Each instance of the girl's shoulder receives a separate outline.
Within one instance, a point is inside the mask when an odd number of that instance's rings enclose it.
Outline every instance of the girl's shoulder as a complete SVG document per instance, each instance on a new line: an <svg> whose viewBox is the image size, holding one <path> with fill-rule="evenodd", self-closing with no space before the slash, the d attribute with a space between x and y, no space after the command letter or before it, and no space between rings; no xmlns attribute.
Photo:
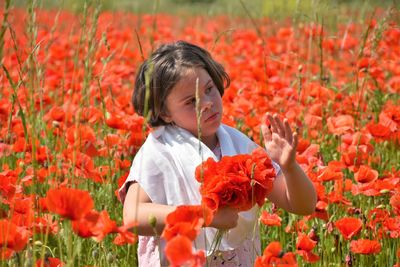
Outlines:
<svg viewBox="0 0 400 267"><path fill-rule="evenodd" d="M221 124L222 127L230 136L242 139L243 140L247 140L252 142L252 140L246 135L242 132L235 128L227 125L225 124Z"/></svg>
<svg viewBox="0 0 400 267"><path fill-rule="evenodd" d="M158 134L157 130L155 130L148 135L145 141L142 145L138 151L135 156L135 158L140 157L145 157L152 161L154 161L158 159L157 155L165 155L167 151L166 145L163 138Z"/></svg>

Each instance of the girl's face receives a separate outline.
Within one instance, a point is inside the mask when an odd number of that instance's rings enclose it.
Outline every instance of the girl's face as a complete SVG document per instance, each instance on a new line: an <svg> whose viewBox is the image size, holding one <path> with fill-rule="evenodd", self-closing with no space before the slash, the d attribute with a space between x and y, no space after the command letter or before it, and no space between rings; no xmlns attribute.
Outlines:
<svg viewBox="0 0 400 267"><path fill-rule="evenodd" d="M202 68L193 68L191 69L187 69L185 74L182 78L172 89L166 100L166 114L162 116L163 120L168 123L173 122L178 126L187 130L197 137L198 137L196 110L196 80L198 80L198 86L201 115L200 123L201 129L201 139L207 146L211 147L216 142L216 132L221 122L222 114L222 100L219 92L208 72Z"/></svg>

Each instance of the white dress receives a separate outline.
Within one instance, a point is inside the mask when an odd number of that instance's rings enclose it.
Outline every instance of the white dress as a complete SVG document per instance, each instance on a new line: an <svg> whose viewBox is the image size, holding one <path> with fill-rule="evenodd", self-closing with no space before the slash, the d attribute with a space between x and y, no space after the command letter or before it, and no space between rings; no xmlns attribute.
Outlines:
<svg viewBox="0 0 400 267"><path fill-rule="evenodd" d="M234 128L221 124L217 131L217 135L220 146L220 153L214 153L187 130L174 126L161 126L150 133L143 145L135 156L127 179L119 191L122 203L124 202L128 185L132 182L138 182L142 189L146 192L153 203L176 206L181 205L198 205L201 201L199 190L200 185L196 180L194 175L196 166L211 156L218 162L220 156L230 156L250 153L259 146L242 133ZM207 251L209 266L253 266L255 256L260 253L260 244L256 228L258 206L248 211L239 213L238 226L229 230L222 240L218 255L210 255L210 251ZM159 255L161 255L162 266L167 266L167 262L159 251L159 245L162 252L165 245L164 240L148 236L139 236L138 253L140 267L151 266L160 266L160 260ZM216 232L216 228L204 228L194 243L195 248L200 249L209 248ZM273 162L276 172L279 173L279 166Z"/></svg>

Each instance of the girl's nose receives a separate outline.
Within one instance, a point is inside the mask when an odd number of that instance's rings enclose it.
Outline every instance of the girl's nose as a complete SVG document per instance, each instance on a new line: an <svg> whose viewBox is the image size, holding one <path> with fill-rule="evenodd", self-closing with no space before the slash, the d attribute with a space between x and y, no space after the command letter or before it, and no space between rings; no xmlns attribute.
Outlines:
<svg viewBox="0 0 400 267"><path fill-rule="evenodd" d="M208 100L204 102L202 106L202 113L206 111L212 107L213 105L212 101L211 101Z"/></svg>

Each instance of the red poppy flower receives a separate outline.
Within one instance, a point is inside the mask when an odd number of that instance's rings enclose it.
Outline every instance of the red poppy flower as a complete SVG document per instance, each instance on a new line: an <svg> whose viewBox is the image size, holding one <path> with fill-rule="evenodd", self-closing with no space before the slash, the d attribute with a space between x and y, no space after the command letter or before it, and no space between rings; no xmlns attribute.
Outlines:
<svg viewBox="0 0 400 267"><path fill-rule="evenodd" d="M0 173L0 194L7 199L9 199L13 197L16 191L16 186L17 178L16 174L12 173Z"/></svg>
<svg viewBox="0 0 400 267"><path fill-rule="evenodd" d="M389 191L395 188L398 183L399 179L394 177L393 178L389 178L377 179L369 183L363 184L352 185L351 191L353 195L356 195L361 193L367 196L377 196Z"/></svg>
<svg viewBox="0 0 400 267"><path fill-rule="evenodd" d="M335 117L328 117L327 121L327 125L329 130L332 134L339 135L341 135L345 133L350 132L354 130L354 119L352 116L348 115L339 115Z"/></svg>
<svg viewBox="0 0 400 267"><path fill-rule="evenodd" d="M297 250L296 253L297 254L301 256L304 260L305 261L309 263L314 263L320 260L320 257L314 253L310 251L301 250Z"/></svg>
<svg viewBox="0 0 400 267"><path fill-rule="evenodd" d="M381 245L378 241L374 240L364 239L358 239L360 240L355 240L351 241L350 245L350 249L353 253L360 254L376 254L380 252L381 250Z"/></svg>
<svg viewBox="0 0 400 267"><path fill-rule="evenodd" d="M58 122L64 121L65 117L65 112L63 108L62 107L54 106L48 111L48 113L44 115L44 118L47 122L47 120L60 121Z"/></svg>
<svg viewBox="0 0 400 267"><path fill-rule="evenodd" d="M1 219L3 220L0 220L0 247L3 247L8 248L15 251L20 251L25 248L28 242L29 237L29 233L26 229L25 227L20 227L9 221L5 219Z"/></svg>
<svg viewBox="0 0 400 267"><path fill-rule="evenodd" d="M281 222L282 220L278 215L274 213L273 214L266 212L268 211L263 211L261 216L260 219L261 223L268 226L281 226Z"/></svg>
<svg viewBox="0 0 400 267"><path fill-rule="evenodd" d="M72 145L79 144L83 144L87 142L90 142L95 143L96 141L96 136L93 129L90 127L86 125L81 125L81 123L78 127L72 126L67 129L66 134L66 139L68 143Z"/></svg>
<svg viewBox="0 0 400 267"><path fill-rule="evenodd" d="M343 237L347 240L351 239L354 236L358 234L361 230L362 226L362 222L360 219L351 217L345 217L340 219L335 222L335 227L339 230Z"/></svg>
<svg viewBox="0 0 400 267"><path fill-rule="evenodd" d="M82 237L86 238L93 237L97 241L101 241L107 234L117 232L117 226L115 222L111 220L106 210L99 212L92 210L79 220L76 220L72 222L73 231Z"/></svg>
<svg viewBox="0 0 400 267"><path fill-rule="evenodd" d="M203 203L213 210L226 206L232 207L242 211L250 209L256 203L260 206L264 203L266 195L272 190L273 182L275 178L275 171L270 160L265 151L261 149L257 149L250 155L237 155L232 157L226 156L222 157L220 161L216 163L211 157L196 168L196 178L201 184L200 191Z"/></svg>
<svg viewBox="0 0 400 267"><path fill-rule="evenodd" d="M333 162L329 162L327 167L323 168L321 172L318 177L318 180L321 181L325 182L326 181L338 180L343 179L343 174L342 170L344 167L342 163L341 162L331 161Z"/></svg>
<svg viewBox="0 0 400 267"><path fill-rule="evenodd" d="M313 262L317 262L319 260L319 256L310 251L316 246L317 242L318 241L313 240L307 235L302 233L298 233L298 238L296 246L297 250L296 253L302 256L306 262L313 263Z"/></svg>
<svg viewBox="0 0 400 267"><path fill-rule="evenodd" d="M9 259L14 255L15 251L6 247L2 247L1 249L0 247L0 259L4 260L8 260Z"/></svg>
<svg viewBox="0 0 400 267"><path fill-rule="evenodd" d="M67 188L58 188L56 189L51 189L47 192L46 201L46 205L49 211L58 214L71 220L76 220L80 219L93 209L94 205L93 201L90 195L87 191L77 189Z"/></svg>
<svg viewBox="0 0 400 267"><path fill-rule="evenodd" d="M170 240L167 244L165 248L165 254L172 267L173 266L186 266L200 267L204 264L206 259L205 256L204 251L198 251L197 253L193 253L192 245L190 240L185 236L178 235Z"/></svg>
<svg viewBox="0 0 400 267"><path fill-rule="evenodd" d="M391 132L390 128L379 123L369 123L368 125L367 123L366 129L370 132L372 136L379 138L386 139L389 137L390 137Z"/></svg>
<svg viewBox="0 0 400 267"><path fill-rule="evenodd" d="M315 211L313 215L313 216L321 219L327 221L329 216L328 215L327 210L328 204L324 201L318 201L316 204Z"/></svg>
<svg viewBox="0 0 400 267"><path fill-rule="evenodd" d="M115 129L128 130L129 128L129 127L123 115L111 113L107 113L106 116L106 124L110 127Z"/></svg>
<svg viewBox="0 0 400 267"><path fill-rule="evenodd" d="M54 234L58 233L59 229L59 226L58 221L55 221L52 215L48 214L45 214L41 217L34 218L33 227L35 233L40 233L44 234L48 233L50 234Z"/></svg>
<svg viewBox="0 0 400 267"><path fill-rule="evenodd" d="M86 121L90 123L94 123L99 122L103 119L103 112L99 109L93 106L89 106L91 107L86 107L82 109L82 111L81 116L82 116L81 120Z"/></svg>
<svg viewBox="0 0 400 267"><path fill-rule="evenodd" d="M294 253L290 252L284 253L282 250L281 244L279 242L275 241L269 244L265 249L262 256L256 258L255 265L253 266L258 267L265 267L278 266L297 267L297 262Z"/></svg>
<svg viewBox="0 0 400 267"><path fill-rule="evenodd" d="M0 142L0 157L5 157L9 156L12 152L12 146L7 144L3 143Z"/></svg>
<svg viewBox="0 0 400 267"><path fill-rule="evenodd" d="M372 230L377 229L378 224L383 224L381 223L385 221L388 219L390 215L388 211L386 210L380 209L378 208L374 208L368 212L368 222L367 226Z"/></svg>
<svg viewBox="0 0 400 267"><path fill-rule="evenodd" d="M105 143L109 146L111 147L117 145L121 142L121 138L120 136L116 134L110 134L112 133L108 134L104 137L104 139Z"/></svg>
<svg viewBox="0 0 400 267"><path fill-rule="evenodd" d="M400 193L397 193L392 196L391 196L390 200L390 204L392 207L395 214L399 216L400 214Z"/></svg>
<svg viewBox="0 0 400 267"><path fill-rule="evenodd" d="M213 216L212 212L208 207L204 206L178 206L173 212L167 215L166 220L166 225L162 234L161 237L169 241L174 237L178 235L183 235L192 240L196 238L202 226L210 224Z"/></svg>
<svg viewBox="0 0 400 267"><path fill-rule="evenodd" d="M370 167L366 165L361 165L358 170L354 175L355 180L360 183L368 183L377 179L378 177L378 172Z"/></svg>
<svg viewBox="0 0 400 267"><path fill-rule="evenodd" d="M388 233L390 238L399 238L400 236L400 216L395 216L397 217L392 217L386 218L383 222L382 227L383 225L383 229L386 235L384 235L385 237Z"/></svg>
<svg viewBox="0 0 400 267"><path fill-rule="evenodd" d="M398 105L394 105L392 102L388 102L384 108L384 109L379 115L379 122L385 126L390 128L391 132L393 132L397 131L400 127L400 108Z"/></svg>
<svg viewBox="0 0 400 267"><path fill-rule="evenodd" d="M317 242L313 240L305 234L303 233L298 233L298 237L296 247L299 251L300 250L310 251L316 246Z"/></svg>
<svg viewBox="0 0 400 267"><path fill-rule="evenodd" d="M118 233L116 237L114 238L113 243L119 246L127 244L133 244L137 242L137 235L136 235L132 232L130 230L131 227L123 226L119 227L118 228Z"/></svg>
<svg viewBox="0 0 400 267"><path fill-rule="evenodd" d="M64 263L58 258L47 257L42 261L41 259L37 260L35 266L38 267L60 267L64 266Z"/></svg>

